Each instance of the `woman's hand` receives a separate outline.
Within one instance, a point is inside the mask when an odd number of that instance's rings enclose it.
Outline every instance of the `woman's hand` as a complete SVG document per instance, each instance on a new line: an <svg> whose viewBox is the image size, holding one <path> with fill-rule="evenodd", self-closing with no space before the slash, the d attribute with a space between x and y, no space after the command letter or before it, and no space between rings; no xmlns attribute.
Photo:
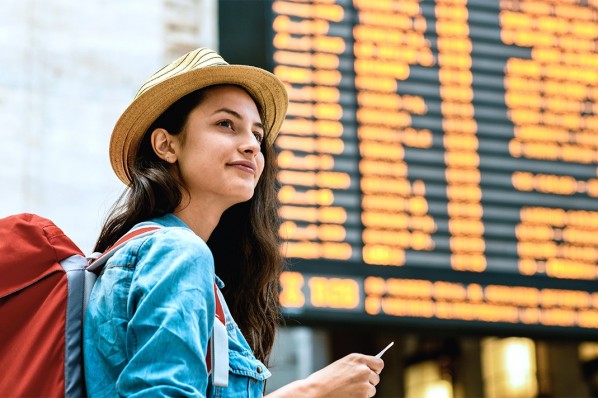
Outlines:
<svg viewBox="0 0 598 398"><path fill-rule="evenodd" d="M351 354L340 359L308 377L305 381L311 387L312 397L337 397L342 398L357 397L362 398L375 396L376 391L375 386L379 383L380 379L379 375L385 365L382 359L371 356L359 354Z"/></svg>
<svg viewBox="0 0 598 398"><path fill-rule="evenodd" d="M384 366L383 360L373 356L353 353L342 358L302 380L290 384L268 395L269 398L282 397L307 397L314 398L321 397L358 398L366 398L373 397L376 392L376 386L380 380L380 373Z"/></svg>

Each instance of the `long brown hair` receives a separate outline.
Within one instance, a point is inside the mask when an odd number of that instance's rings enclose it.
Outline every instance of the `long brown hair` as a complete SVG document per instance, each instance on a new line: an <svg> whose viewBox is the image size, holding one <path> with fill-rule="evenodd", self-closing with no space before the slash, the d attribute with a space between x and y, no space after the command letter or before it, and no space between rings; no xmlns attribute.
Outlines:
<svg viewBox="0 0 598 398"><path fill-rule="evenodd" d="M275 153L273 145L267 145L265 139L261 149L265 160L262 173L251 200L233 206L225 211L207 243L214 257L217 275L226 283L223 293L232 314L258 359L267 363L274 340L276 326L279 320L278 301L278 280L282 267L282 258L279 251L278 229L280 225L276 187L276 174ZM173 136L183 132L189 113L201 103L209 91L210 86L184 96L167 109L148 129L137 153L132 174L132 182L114 206L103 227L94 250L102 253L137 223L172 213L182 200L183 183L168 171L170 165L154 154L149 137L155 128L164 128ZM261 116L262 111L256 103Z"/></svg>

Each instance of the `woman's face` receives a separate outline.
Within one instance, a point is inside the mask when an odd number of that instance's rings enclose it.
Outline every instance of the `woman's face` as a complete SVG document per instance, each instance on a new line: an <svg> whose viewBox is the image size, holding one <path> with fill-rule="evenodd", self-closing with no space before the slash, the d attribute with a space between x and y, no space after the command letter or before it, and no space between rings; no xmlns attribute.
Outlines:
<svg viewBox="0 0 598 398"><path fill-rule="evenodd" d="M264 156L260 149L262 140L265 133L256 104L245 90L237 86L226 85L209 88L203 101L190 113L182 134L175 136L175 140L178 169L183 182L190 195L191 203L198 200L206 204L216 204L228 207L251 199L264 167Z"/></svg>

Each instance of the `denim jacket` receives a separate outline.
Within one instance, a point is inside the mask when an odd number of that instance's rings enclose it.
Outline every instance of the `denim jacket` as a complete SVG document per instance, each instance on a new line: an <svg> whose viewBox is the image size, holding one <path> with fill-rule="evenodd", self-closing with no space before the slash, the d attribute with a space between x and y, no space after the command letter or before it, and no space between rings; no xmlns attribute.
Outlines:
<svg viewBox="0 0 598 398"><path fill-rule="evenodd" d="M214 292L214 280L221 289L224 283L215 275L213 257L207 245L174 215L170 214L151 221L166 227L148 236L132 240L110 258L95 284L90 297L84 323L84 360L87 392L90 398L101 397L262 397L265 380L271 375L263 363L256 359L225 304L223 304L229 341L229 383L227 388L213 386L208 376L205 359L208 342L213 328L215 307Z"/></svg>

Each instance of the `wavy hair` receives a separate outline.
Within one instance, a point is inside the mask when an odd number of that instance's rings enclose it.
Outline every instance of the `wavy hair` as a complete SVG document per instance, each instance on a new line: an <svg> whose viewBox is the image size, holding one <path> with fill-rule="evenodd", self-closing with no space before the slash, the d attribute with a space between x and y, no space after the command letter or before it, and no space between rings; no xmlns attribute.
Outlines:
<svg viewBox="0 0 598 398"><path fill-rule="evenodd" d="M280 241L278 231L280 224L276 186L275 149L264 140L261 148L265 160L262 174L250 200L233 206L224 212L219 223L207 242L214 257L217 275L226 283L223 293L230 311L258 359L267 364L274 340L276 326L280 319L278 307L278 282L283 263L279 250ZM150 140L151 132L157 128L163 128L173 135L183 133L188 116L194 108L200 105L209 92L210 86L184 96L167 109L152 125L146 133L138 151L132 173L132 182L112 208L102 229L94 250L102 253L138 223L173 212L181 202L185 188L180 179L169 172L169 164L158 157L153 150ZM256 101L261 117L263 113Z"/></svg>

